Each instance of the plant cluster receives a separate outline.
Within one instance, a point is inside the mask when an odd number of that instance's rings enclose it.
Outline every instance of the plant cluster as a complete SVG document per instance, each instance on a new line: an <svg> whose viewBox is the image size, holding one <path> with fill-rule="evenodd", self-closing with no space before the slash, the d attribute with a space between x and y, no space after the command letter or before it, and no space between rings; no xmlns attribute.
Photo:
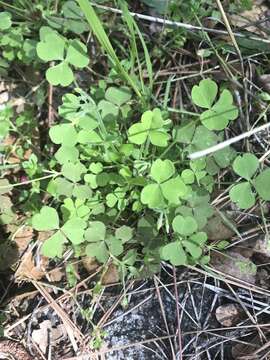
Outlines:
<svg viewBox="0 0 270 360"><path fill-rule="evenodd" d="M173 265L206 264L209 260L209 250L205 228L207 221L213 214L211 199L215 182L215 175L232 164L234 172L245 180L231 188L230 197L241 208L248 208L254 205L256 198L255 191L262 200L270 200L269 191L266 186L269 181L269 168L258 174L259 160L251 154L236 157L236 151L229 147L197 160L189 160L188 154L212 146L223 140L224 129L238 117L238 110L234 103L232 93L226 88L219 89L215 81L205 78L192 88L191 97L196 112L183 111L181 119L176 117L166 105L154 104L151 97L153 85L153 69L145 41L135 21L130 15L124 2L120 1L123 17L130 34L130 61L120 60L93 8L87 0L65 1L60 10L61 16L56 16L50 8L42 7L44 21L39 26L39 37L33 39L29 30L12 21L12 14L6 11L0 13L1 51L3 60L2 71L7 71L4 63L16 59L44 70L47 81L54 86L70 87L63 96L58 111L59 121L49 128L50 143L45 148L49 155L49 159L44 160L44 153L33 152L25 162L21 148L19 154L29 188L21 193L18 201L26 203L24 209L32 215L30 222L35 230L48 232L48 237L42 247L42 254L51 258L62 258L67 250L71 249L76 257L87 255L103 263L111 259L118 265L123 273L137 274L139 269L148 273L157 270L161 260L169 260ZM107 78L91 86L90 90L80 88L76 80L77 72L89 67L89 51L81 36L90 27L107 55L112 69ZM12 131L21 135L32 130L31 113L28 108L19 116L14 115L12 109L8 107L0 113L0 140ZM6 180L0 180L0 206L2 223L8 223L13 214L7 193L12 188ZM138 38L144 58L139 57ZM36 104L42 103L42 94ZM5 203L6 215L1 207ZM146 84L143 73L149 78Z"/></svg>

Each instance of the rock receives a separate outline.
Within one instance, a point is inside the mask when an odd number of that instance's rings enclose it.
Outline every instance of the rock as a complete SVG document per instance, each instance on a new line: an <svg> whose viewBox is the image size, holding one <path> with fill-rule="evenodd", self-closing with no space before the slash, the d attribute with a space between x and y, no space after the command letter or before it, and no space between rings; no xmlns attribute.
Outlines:
<svg viewBox="0 0 270 360"><path fill-rule="evenodd" d="M253 250L254 250L254 252L264 256L264 257L269 258L270 258L270 239L266 236L263 238L261 238L257 240Z"/></svg>
<svg viewBox="0 0 270 360"><path fill-rule="evenodd" d="M256 265L249 259L236 252L232 251L228 251L223 253L213 253L211 264L213 268L223 273L231 276L243 281L247 282L251 284L255 284L257 269Z"/></svg>
<svg viewBox="0 0 270 360"><path fill-rule="evenodd" d="M222 305L217 308L216 311L216 318L218 322L222 325L226 327L230 327L236 325L240 319L242 310L240 306L236 304L225 304L227 305Z"/></svg>
<svg viewBox="0 0 270 360"><path fill-rule="evenodd" d="M204 229L203 230L207 233L208 237L208 239L213 241L220 240L226 240L231 239L234 234L233 230L226 225L218 214L217 214L208 220L206 225Z"/></svg>

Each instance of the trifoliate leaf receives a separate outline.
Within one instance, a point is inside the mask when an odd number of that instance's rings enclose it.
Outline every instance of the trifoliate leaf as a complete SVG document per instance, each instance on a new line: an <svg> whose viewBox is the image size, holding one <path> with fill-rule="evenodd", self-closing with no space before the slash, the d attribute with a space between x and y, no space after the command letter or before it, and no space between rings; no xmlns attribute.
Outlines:
<svg viewBox="0 0 270 360"><path fill-rule="evenodd" d="M96 175L92 174L87 174L84 176L84 180L88 185L89 183L89 185L92 189L96 189L98 186L96 178Z"/></svg>
<svg viewBox="0 0 270 360"><path fill-rule="evenodd" d="M270 169L267 169L263 171L256 177L254 184L255 188L259 195L261 199L265 200L266 201L270 201Z"/></svg>
<svg viewBox="0 0 270 360"><path fill-rule="evenodd" d="M251 180L251 179L257 170L259 166L259 162L257 158L254 154L248 153L246 153L241 156L237 156L233 163L233 168L234 172L243 178L247 180Z"/></svg>
<svg viewBox="0 0 270 360"><path fill-rule="evenodd" d="M46 78L50 84L54 85L55 86L60 85L64 87L68 86L69 85L73 82L74 78L73 72L72 71L68 64L64 62L61 62L60 64L50 67L46 72Z"/></svg>
<svg viewBox="0 0 270 360"><path fill-rule="evenodd" d="M106 203L108 207L112 208L117 204L118 200L118 198L114 195L116 194L111 193L109 194L107 194L106 197Z"/></svg>
<svg viewBox="0 0 270 360"><path fill-rule="evenodd" d="M65 23L64 21L65 26L68 30L73 32L77 34L80 34L88 30L88 25L84 22L83 18L83 14L80 8L76 3L75 1L71 1L67 0L69 1L65 1L62 8L65 19Z"/></svg>
<svg viewBox="0 0 270 360"><path fill-rule="evenodd" d="M11 14L9 12L3 11L5 12L0 12L0 30L6 30L10 28L12 24L11 18Z"/></svg>
<svg viewBox="0 0 270 360"><path fill-rule="evenodd" d="M123 243L127 242L132 239L133 235L133 229L131 227L124 225L123 225L115 231L115 237L118 239L122 240Z"/></svg>
<svg viewBox="0 0 270 360"><path fill-rule="evenodd" d="M243 182L241 183L233 186L229 192L230 199L237 204L239 208L243 209L247 209L251 207L255 204L255 196L253 192L252 191L251 186L249 182Z"/></svg>
<svg viewBox="0 0 270 360"><path fill-rule="evenodd" d="M230 120L235 120L238 116L238 110L233 104L233 98L230 92L226 88L222 93L219 99L215 105L210 109L206 111L201 114L200 118L204 126L205 126L210 130L221 130L225 129L228 125Z"/></svg>
<svg viewBox="0 0 270 360"><path fill-rule="evenodd" d="M164 260L168 260L172 263L171 264L176 266L185 265L187 260L187 258L185 252L182 247L181 243L179 241L175 241L162 247L161 252L161 256Z"/></svg>
<svg viewBox="0 0 270 360"><path fill-rule="evenodd" d="M81 179L82 174L86 173L87 171L86 167L80 162L73 163L69 162L64 164L61 171L63 176L68 179L75 183L80 181Z"/></svg>
<svg viewBox="0 0 270 360"><path fill-rule="evenodd" d="M97 242L105 240L106 232L106 227L103 222L97 221L93 221L89 223L89 227L87 229L85 233L85 240L89 242Z"/></svg>
<svg viewBox="0 0 270 360"><path fill-rule="evenodd" d="M165 160L157 159L152 165L150 174L153 179L158 183L162 183L167 180L173 176L175 172L175 168L173 164L170 160Z"/></svg>
<svg viewBox="0 0 270 360"><path fill-rule="evenodd" d="M65 40L58 34L54 31L48 33L41 42L38 43L36 48L38 57L42 60L47 62L55 60L63 60L64 58Z"/></svg>
<svg viewBox="0 0 270 360"><path fill-rule="evenodd" d="M81 68L83 68L87 66L89 62L89 57L87 53L87 48L81 41L77 40L71 40L68 46L66 58L65 60L69 63L76 67Z"/></svg>
<svg viewBox="0 0 270 360"><path fill-rule="evenodd" d="M167 146L168 141L170 137L166 132L166 131L163 127L164 123L160 109L156 108L153 111L149 110L144 113L141 118L141 122L135 124L130 127L128 132L129 136L129 141L138 145L144 144L149 136L150 141L153 145L163 147Z"/></svg>
<svg viewBox="0 0 270 360"><path fill-rule="evenodd" d="M198 227L197 223L193 217L189 216L183 217L185 216L177 215L174 219L172 223L173 230L176 232L181 235L186 236L193 234L198 228Z"/></svg>
<svg viewBox="0 0 270 360"><path fill-rule="evenodd" d="M65 242L67 241L65 237L61 232L62 231L57 231L54 235L47 239L43 244L41 250L43 255L50 258L56 258L54 257L62 258L63 252L63 247Z"/></svg>
<svg viewBox="0 0 270 360"><path fill-rule="evenodd" d="M55 154L55 157L61 165L67 162L73 162L73 163L77 161L79 157L79 151L73 146L69 146L63 145L65 146L61 146Z"/></svg>
<svg viewBox="0 0 270 360"><path fill-rule="evenodd" d="M34 215L32 219L32 225L35 230L39 231L43 231L54 230L59 228L59 218L56 210L53 208L47 206L43 206L39 214Z"/></svg>
<svg viewBox="0 0 270 360"><path fill-rule="evenodd" d="M120 107L120 106L124 104L130 100L132 95L130 90L126 87L109 87L106 91L105 96L106 100Z"/></svg>
<svg viewBox="0 0 270 360"><path fill-rule="evenodd" d="M217 95L218 90L218 86L217 85L213 80L209 79L205 79L200 81L199 85L197 85L193 86L191 95L192 97L192 101L198 106L204 108L210 109Z"/></svg>
<svg viewBox="0 0 270 360"><path fill-rule="evenodd" d="M69 220L62 226L61 230L66 236L74 245L78 245L82 243L84 240L84 234L86 226L86 222L83 219L74 217Z"/></svg>

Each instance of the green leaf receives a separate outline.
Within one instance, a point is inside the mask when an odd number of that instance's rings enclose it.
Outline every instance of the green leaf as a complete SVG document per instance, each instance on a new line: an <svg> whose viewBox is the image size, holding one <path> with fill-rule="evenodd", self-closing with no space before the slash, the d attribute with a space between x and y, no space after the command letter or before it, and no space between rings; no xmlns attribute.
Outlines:
<svg viewBox="0 0 270 360"><path fill-rule="evenodd" d="M59 124L61 125L56 125L52 127L49 131L49 135L53 143L72 147L73 146L77 143L77 133L74 128L75 127L71 124Z"/></svg>
<svg viewBox="0 0 270 360"><path fill-rule="evenodd" d="M69 162L64 164L61 171L64 177L70 180L75 183L80 181L81 179L82 174L86 173L87 171L87 170L84 165L80 162L73 163Z"/></svg>
<svg viewBox="0 0 270 360"><path fill-rule="evenodd" d="M91 257L95 257L99 262L104 263L108 260L109 256L107 248L105 243L103 242L98 242L96 243L92 243L87 245L85 251L87 256Z"/></svg>
<svg viewBox="0 0 270 360"><path fill-rule="evenodd" d="M200 258L202 254L202 250L201 247L194 243L190 241L184 239L183 244L186 249L195 260L196 260Z"/></svg>
<svg viewBox="0 0 270 360"><path fill-rule="evenodd" d="M195 180L194 172L193 171L189 169L184 169L186 170L183 170L181 174L181 178L182 178L185 184L193 184Z"/></svg>
<svg viewBox="0 0 270 360"><path fill-rule="evenodd" d="M110 87L106 90L105 94L105 98L110 102L120 107L122 105L126 103L130 100L132 95L128 87Z"/></svg>
<svg viewBox="0 0 270 360"><path fill-rule="evenodd" d="M83 68L87 66L89 62L89 58L87 52L87 48L81 41L77 40L71 40L70 42L67 50L66 61L74 66L79 68Z"/></svg>
<svg viewBox="0 0 270 360"><path fill-rule="evenodd" d="M108 194L107 193L106 199L106 203L108 207L112 208L117 204L118 200L118 198L112 193Z"/></svg>
<svg viewBox="0 0 270 360"><path fill-rule="evenodd" d="M241 156L237 156L233 163L233 168L234 172L243 178L247 180L251 180L251 179L257 170L259 166L259 162L257 158L254 154L248 153L246 153Z"/></svg>
<svg viewBox="0 0 270 360"><path fill-rule="evenodd" d="M64 24L67 29L77 34L80 34L88 30L90 30L89 29L87 25L83 20L83 14L80 8L75 2L76 1L65 1L62 8L64 16L66 20Z"/></svg>
<svg viewBox="0 0 270 360"><path fill-rule="evenodd" d="M170 204L179 204L179 198L181 198L185 196L187 192L187 188L186 186L179 176L176 176L178 177L169 180L161 184L161 188L163 196L167 199Z"/></svg>
<svg viewBox="0 0 270 360"><path fill-rule="evenodd" d="M123 249L122 241L113 237L114 236L110 236L107 240L106 238L106 244L107 244L109 248L109 252L114 256L118 256L123 253L124 247Z"/></svg>
<svg viewBox="0 0 270 360"><path fill-rule="evenodd" d="M93 221L89 223L89 227L87 229L85 233L85 240L89 242L97 242L105 240L106 232L106 227L103 222L97 221Z"/></svg>
<svg viewBox="0 0 270 360"><path fill-rule="evenodd" d="M54 85L55 86L60 85L64 87L68 86L73 82L74 78L73 72L72 71L68 64L64 62L61 62L60 64L50 67L46 72L46 78L50 84Z"/></svg>
<svg viewBox="0 0 270 360"><path fill-rule="evenodd" d="M62 258L63 254L63 247L65 242L67 241L65 237L61 232L62 231L57 231L56 233L46 240L45 241L42 246L41 251L44 256L51 258L56 258L54 257Z"/></svg>
<svg viewBox="0 0 270 360"><path fill-rule="evenodd" d="M270 169L267 169L263 171L256 177L254 184L256 190L261 198L266 201L270 201Z"/></svg>
<svg viewBox="0 0 270 360"><path fill-rule="evenodd" d="M92 173L94 174L98 174L102 172L103 170L103 166L101 162L100 164L100 162L94 163L95 162L91 163L89 168Z"/></svg>
<svg viewBox="0 0 270 360"><path fill-rule="evenodd" d="M56 177L58 178L51 180L49 184L48 183L47 191L54 196L59 196L64 195L62 196L70 197L72 194L74 185L70 182L64 178L60 177Z"/></svg>
<svg viewBox="0 0 270 360"><path fill-rule="evenodd" d="M11 14L9 12L3 11L5 12L0 12L0 30L6 30L10 28L12 24L11 18Z"/></svg>
<svg viewBox="0 0 270 360"><path fill-rule="evenodd" d="M153 179L158 183L162 183L167 180L173 176L175 172L175 168L173 164L170 160L165 160L157 159L152 165L150 174Z"/></svg>
<svg viewBox="0 0 270 360"><path fill-rule="evenodd" d="M161 248L161 256L164 260L168 260L175 266L185 265L187 261L187 258L185 253L180 242L176 241L166 245L165 246Z"/></svg>
<svg viewBox="0 0 270 360"><path fill-rule="evenodd" d="M189 144L190 144L194 134L196 126L194 121L189 120L185 120L181 122L181 126L177 127L173 130L175 140L180 143Z"/></svg>
<svg viewBox="0 0 270 360"><path fill-rule="evenodd" d="M55 32L49 32L44 38L42 41L37 44L37 49L36 47L37 54L41 60L48 62L50 61L57 60L63 60L64 58L65 41L60 35Z"/></svg>
<svg viewBox="0 0 270 360"><path fill-rule="evenodd" d="M198 106L204 108L210 109L217 95L218 90L218 86L217 85L213 80L209 79L205 79L200 81L199 85L197 85L193 86L191 95L192 97L192 101Z"/></svg>
<svg viewBox="0 0 270 360"><path fill-rule="evenodd" d="M172 223L173 230L179 234L185 236L191 235L192 234L196 231L198 227L197 223L193 217L189 216L183 217L185 216L177 215L174 219Z"/></svg>
<svg viewBox="0 0 270 360"><path fill-rule="evenodd" d="M86 222L83 219L74 217L69 220L62 226L61 230L66 236L74 245L78 245L82 243L84 240L84 234L86 226Z"/></svg>
<svg viewBox="0 0 270 360"><path fill-rule="evenodd" d="M35 230L39 231L43 231L54 230L59 228L59 218L56 210L53 208L47 206L43 206L39 214L34 215L32 219L32 225Z"/></svg>
<svg viewBox="0 0 270 360"><path fill-rule="evenodd" d="M224 89L219 99L215 105L211 109L206 111L201 114L200 118L204 126L205 126L210 130L221 130L225 129L228 125L230 120L235 120L238 116L238 110L233 104L233 98L230 91Z"/></svg>
<svg viewBox="0 0 270 360"><path fill-rule="evenodd" d="M166 132L166 131L163 127L164 123L160 109L156 108L153 111L149 110L143 113L141 118L141 122L135 124L130 127L128 133L129 137L129 141L138 145L143 144L149 136L150 141L153 145L163 147L167 146L168 141L170 137Z"/></svg>
<svg viewBox="0 0 270 360"><path fill-rule="evenodd" d="M91 131L81 130L78 135L78 142L82 144L98 144L102 143L102 140L99 134L95 131Z"/></svg>
<svg viewBox="0 0 270 360"><path fill-rule="evenodd" d="M79 157L79 152L74 146L70 146L62 145L55 154L55 157L61 165L67 162L73 162L73 163L77 161Z"/></svg>
<svg viewBox="0 0 270 360"><path fill-rule="evenodd" d="M78 199L83 200L88 200L92 198L92 191L90 187L86 185L80 185L76 184L74 187L74 189L72 195Z"/></svg>
<svg viewBox="0 0 270 360"><path fill-rule="evenodd" d="M155 209L156 208L162 208L166 205L165 204L162 192L159 184L150 184L146 186L142 189L141 196L141 201L143 204L147 204L149 208Z"/></svg>
<svg viewBox="0 0 270 360"><path fill-rule="evenodd" d="M242 183L235 185L230 189L229 194L231 200L237 204L239 208L243 209L247 209L251 207L255 204L255 196L253 193L249 182L242 182Z"/></svg>
<svg viewBox="0 0 270 360"><path fill-rule="evenodd" d="M115 231L115 237L118 239L122 240L123 243L125 243L132 239L133 235L133 229L131 227L124 225L123 225Z"/></svg>

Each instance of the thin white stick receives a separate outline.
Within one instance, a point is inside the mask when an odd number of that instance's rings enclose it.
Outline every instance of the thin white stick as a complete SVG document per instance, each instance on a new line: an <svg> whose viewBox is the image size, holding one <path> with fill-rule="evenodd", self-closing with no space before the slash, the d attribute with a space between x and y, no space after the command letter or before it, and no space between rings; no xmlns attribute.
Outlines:
<svg viewBox="0 0 270 360"><path fill-rule="evenodd" d="M257 133L265 130L269 128L270 126L270 122L268 123L248 131L235 137L231 139L229 139L223 142L206 149L190 154L188 157L192 160L203 157L210 154L222 149L245 138L249 137Z"/></svg>
<svg viewBox="0 0 270 360"><path fill-rule="evenodd" d="M163 19L164 18L155 17L148 15L138 13L130 12L130 15L147 21L150 22L161 23L159 24L165 25L184 28L185 29L193 31L204 31L209 33L213 33L223 35L228 35L228 32L223 30L213 29L205 27L197 26L192 25L180 22ZM269 44L270 40L268 39L261 38L256 36L251 36L249 37L244 34L240 33L234 33L232 34L236 37L247 38ZM101 9L113 12L118 14L122 14L122 11L118 9L102 5L96 4L91 2L91 5Z"/></svg>

